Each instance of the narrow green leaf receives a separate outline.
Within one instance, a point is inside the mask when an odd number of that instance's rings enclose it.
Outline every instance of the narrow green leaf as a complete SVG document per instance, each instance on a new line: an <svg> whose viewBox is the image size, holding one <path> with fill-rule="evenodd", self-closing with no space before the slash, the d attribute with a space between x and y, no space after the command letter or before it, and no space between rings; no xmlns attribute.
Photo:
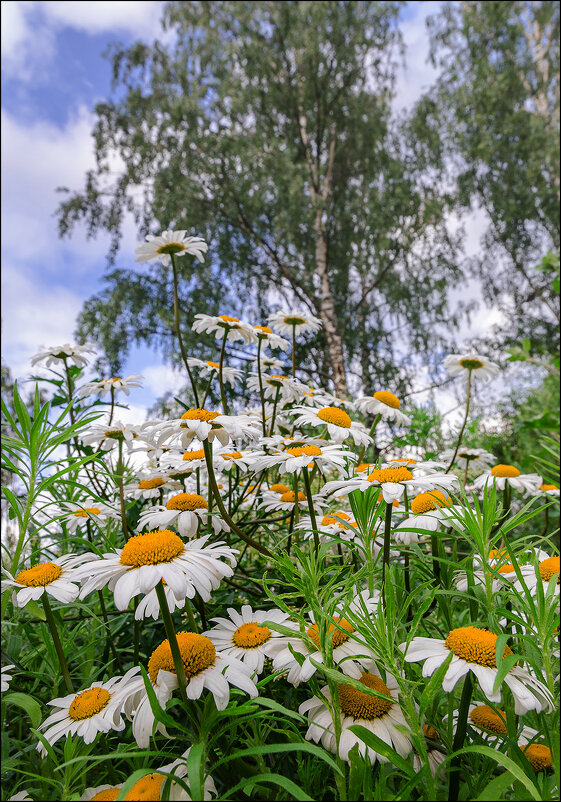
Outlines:
<svg viewBox="0 0 561 802"><path fill-rule="evenodd" d="M38 701L29 695L24 693L14 692L9 691L9 692L3 694L2 701L6 703L15 705L23 709L28 715L30 717L33 728L37 728L41 722L42 716L41 707Z"/></svg>
<svg viewBox="0 0 561 802"><path fill-rule="evenodd" d="M369 747L378 754L382 755L397 768L401 769L408 777L413 777L416 773L413 767L392 748L388 744L362 725L352 725L348 728L356 735Z"/></svg>

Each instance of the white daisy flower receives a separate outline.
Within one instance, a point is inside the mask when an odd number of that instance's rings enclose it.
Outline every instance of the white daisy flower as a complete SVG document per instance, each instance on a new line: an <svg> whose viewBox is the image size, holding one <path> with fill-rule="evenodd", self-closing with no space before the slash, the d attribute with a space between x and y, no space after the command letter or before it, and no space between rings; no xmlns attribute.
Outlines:
<svg viewBox="0 0 561 802"><path fill-rule="evenodd" d="M559 595L560 577L560 556L548 556L545 552L540 551L539 556L539 562L537 567L527 565L520 568L525 585L533 595L536 595L538 582L543 582L543 589L545 593L549 585L550 580L556 575L557 595ZM513 584L517 590L523 591L520 580L514 575L511 579Z"/></svg>
<svg viewBox="0 0 561 802"><path fill-rule="evenodd" d="M114 594L116 609L125 610L134 596L147 594L154 589L160 580L164 581L178 599L193 598L197 592L205 602L210 599L210 592L218 587L223 577L231 577L234 571L222 558L236 565L235 552L220 541L206 545L210 536L206 535L189 543L184 543L178 535L168 530L161 530L131 537L122 549L104 555L103 559L91 555L81 555L82 564L76 571L82 582L81 599L85 598L90 593L107 585Z"/></svg>
<svg viewBox="0 0 561 802"><path fill-rule="evenodd" d="M144 376L133 374L125 378L118 377L102 380L89 382L80 387L76 394L80 397L97 396L100 398L112 392L114 394L119 391L123 391L128 396L130 393L130 388L143 386L141 380Z"/></svg>
<svg viewBox="0 0 561 802"><path fill-rule="evenodd" d="M161 613L156 588L150 591L138 602L135 613L135 620L141 620L150 617L156 620L161 618ZM171 612L185 606L185 598L177 598L170 587L164 583L164 591L169 611Z"/></svg>
<svg viewBox="0 0 561 802"><path fill-rule="evenodd" d="M170 451L163 455L161 461L161 468L166 471L168 477L177 472L186 475L199 468L206 466L205 453L203 448L192 447L185 451ZM215 456L213 452L213 465ZM190 445L193 446L192 440Z"/></svg>
<svg viewBox="0 0 561 802"><path fill-rule="evenodd" d="M500 709L494 708L480 702L472 702L469 707L468 712L468 724L484 734L492 734L507 737L507 720L505 711ZM532 740L538 735L538 731L532 728L523 725L518 735L519 742L525 744ZM460 712L456 711L453 714L453 731L455 733ZM448 717L445 715L442 722L446 722Z"/></svg>
<svg viewBox="0 0 561 802"><path fill-rule="evenodd" d="M286 446L280 451L270 454L264 454L260 452L255 456L252 463L255 470L261 470L271 467L277 467L280 474L299 472L304 468L313 468L316 463L320 469L335 469L340 473L345 471L350 461L355 461L357 457L352 451L345 450L338 445L331 445L321 441L321 445L317 444L295 443Z"/></svg>
<svg viewBox="0 0 561 802"><path fill-rule="evenodd" d="M222 449L213 453L213 465L221 472L223 471L228 472L236 465L242 472L253 471L253 452L250 450L239 451L226 448Z"/></svg>
<svg viewBox="0 0 561 802"><path fill-rule="evenodd" d="M339 510L338 511L327 513L322 519L317 521L319 539L321 543L330 542L333 536L348 541L352 541L356 538L358 525L345 511ZM310 516L302 516L295 530L304 531L304 538L308 540L313 538L313 526Z"/></svg>
<svg viewBox="0 0 561 802"><path fill-rule="evenodd" d="M522 591L521 585L507 551L492 549L489 554L488 565L495 572L492 579L492 592L494 593L509 583L513 584L517 590ZM547 552L537 550L518 557L519 569L528 587L535 586L535 575L534 563L548 558ZM473 559L473 568L472 572L474 585L485 585L487 575L491 572L483 570L480 557L477 553ZM460 571L455 574L454 583L458 590L465 592L468 588L467 572Z"/></svg>
<svg viewBox="0 0 561 802"><path fill-rule="evenodd" d="M134 784L125 799L152 800L160 800L162 796L162 791L166 781L166 776L171 774L183 780L187 775L187 759L192 748L189 747L180 758L159 768L155 772L149 773L144 776ZM81 798L82 802L100 802L104 800L116 798L124 783L113 786L109 785L102 785L92 788L87 788ZM177 783L172 780L169 789L169 801L174 802L191 802L191 796ZM203 799L206 801L217 795L215 784L210 775L205 778L203 794Z"/></svg>
<svg viewBox="0 0 561 802"><path fill-rule="evenodd" d="M501 688L493 689L498 672L496 660L496 642L498 636L487 630L471 626L466 626L452 630L445 640L422 637L414 637L408 647L406 643L402 643L399 648L405 652L404 659L408 662L425 661L422 672L423 677L431 676L438 667L444 663L452 650L454 655L442 682L442 687L445 692L451 692L458 681L470 671L475 675L487 700L494 703L501 702ZM506 675L503 680L511 690L515 703L515 714L520 715L532 710L553 709L553 700L548 689L525 669L515 666ZM512 653L509 647L505 646L503 658Z"/></svg>
<svg viewBox="0 0 561 802"><path fill-rule="evenodd" d="M533 474L521 475L520 471L512 465L498 464L476 478L473 483L474 489L483 489L486 485L494 483L498 490L504 490L506 484L521 492L533 493L542 482L542 477L537 474Z"/></svg>
<svg viewBox="0 0 561 802"><path fill-rule="evenodd" d="M400 467L396 468L374 468L366 478L355 478L327 482L323 489L323 494L328 495L336 492L343 495L347 495L355 490L366 491L372 487L381 487L383 498L388 504L401 498L406 488L441 488L445 490L450 489L458 483L457 477L451 474L437 473L424 476L416 475L408 468Z"/></svg>
<svg viewBox="0 0 561 802"><path fill-rule="evenodd" d="M464 470L468 467L477 471L485 471L489 466L495 462L495 458L493 454L483 449L461 447L456 455L455 462L460 469ZM440 458L445 465L449 465L454 455L454 449L447 449L441 453Z"/></svg>
<svg viewBox="0 0 561 802"><path fill-rule="evenodd" d="M411 514L398 524L395 528L393 534L396 541L405 545L419 542L419 538L425 536L414 531L405 531L409 529L417 529L435 531L452 516L458 507L452 504L452 499L438 490L432 490L428 492L420 493L411 500L409 508Z"/></svg>
<svg viewBox="0 0 561 802"><path fill-rule="evenodd" d="M204 255L208 250L208 245L203 238L192 236L186 236L186 230L165 230L158 236L148 234L145 242L138 244L135 250L137 263L145 263L159 260L165 266L169 266L171 262L171 255L177 256L192 255L200 262L204 262Z"/></svg>
<svg viewBox="0 0 561 802"><path fill-rule="evenodd" d="M95 355L97 353L95 344L87 342L82 345L72 345L68 343L61 345L45 348L34 355L31 359L31 363L33 366L45 360L45 366L49 367L66 361L67 364L79 367L84 367L90 363L85 354L91 354Z"/></svg>
<svg viewBox="0 0 561 802"><path fill-rule="evenodd" d="M554 484L550 484L544 483L539 486L535 492L536 495L544 496L546 500L552 500L560 497L561 492L559 487Z"/></svg>
<svg viewBox="0 0 561 802"><path fill-rule="evenodd" d="M141 430L138 425L119 421L114 421L109 425L108 423L102 424L91 424L88 433L79 437L85 445L90 445L104 451L114 448L120 440L127 447L128 451L132 450L133 442L141 435Z"/></svg>
<svg viewBox="0 0 561 802"><path fill-rule="evenodd" d="M187 493L181 492L171 497L165 505L156 505L141 513L138 523L139 528L145 528L154 529L171 526L175 526L183 537L192 537L196 535L201 523L206 524L209 518L208 509L208 502L200 495L196 493ZM229 527L224 520L213 513L210 517L213 530L216 534L222 531L229 532Z"/></svg>
<svg viewBox="0 0 561 802"><path fill-rule="evenodd" d="M296 498L294 491L290 490L280 494L275 492L271 493L265 491L259 504L259 508L265 511L276 511L276 510L292 512L297 502L299 509L307 509L308 506L307 497L302 491L298 491L298 497ZM312 501L315 509L320 508L325 505L325 500L317 494L312 495Z"/></svg>
<svg viewBox="0 0 561 802"><path fill-rule="evenodd" d="M179 481L172 479L168 476L154 475L154 473L138 477L138 483L133 485L129 485L125 487L125 494L136 499L146 499L159 497L162 492L169 490L177 490L182 489L183 485Z"/></svg>
<svg viewBox="0 0 561 802"><path fill-rule="evenodd" d="M265 372L273 373L279 373L284 370L284 364L282 360L276 358L271 356L265 355L261 353L260 361L261 367ZM254 364L256 372L259 368L259 364L256 359Z"/></svg>
<svg viewBox="0 0 561 802"><path fill-rule="evenodd" d="M441 765L446 760L446 754L431 746L430 743L427 743L427 756L431 773L434 778L436 776ZM440 737L437 731L434 727L424 724L423 729L426 738L432 741L440 741ZM413 766L416 772L420 772L423 766L423 763L419 755L414 750L413 761Z"/></svg>
<svg viewBox="0 0 561 802"><path fill-rule="evenodd" d="M235 440L244 438L257 439L261 433L258 421L247 415L232 416L220 414L219 412L200 409L189 409L180 418L158 424L154 428L154 432L158 437L157 443L159 444L169 439L179 442L182 448L187 448L193 439L197 438L201 442L205 440L211 442L216 438L225 447L231 439Z"/></svg>
<svg viewBox="0 0 561 802"><path fill-rule="evenodd" d="M447 466L443 462L431 460L416 460L412 458L397 458L393 459L387 460L380 466L383 468L388 468L405 467L410 469L414 476L422 476L429 475L435 472L435 469L443 469ZM376 467L374 464L372 467Z"/></svg>
<svg viewBox="0 0 561 802"><path fill-rule="evenodd" d="M56 516L61 520L65 520L67 529L69 533L73 534L79 526L85 524L88 520L100 527L101 527L110 520L121 520L120 512L106 504L95 499L86 499L80 503L66 501L61 503L60 514Z"/></svg>
<svg viewBox="0 0 561 802"><path fill-rule="evenodd" d="M278 312L272 313L268 318L268 323L271 328L282 335L292 336L293 332L298 335L316 332L321 328L322 324L320 319L309 313L303 314L297 311L284 309Z"/></svg>
<svg viewBox="0 0 561 802"><path fill-rule="evenodd" d="M38 601L45 592L63 604L73 601L77 598L79 591L79 579L74 567L81 558L75 555L64 555L51 561L37 564L18 573L15 578L7 570L3 569L8 578L1 581L1 593L10 587L18 589L14 594L14 604L18 607L23 607L31 600Z"/></svg>
<svg viewBox="0 0 561 802"><path fill-rule="evenodd" d="M356 406L363 414L376 415L380 414L384 420L395 420L396 424L400 425L409 425L412 419L400 411L401 400L390 391L376 391L372 396L361 397L355 401Z"/></svg>
<svg viewBox="0 0 561 802"><path fill-rule="evenodd" d="M377 760L387 763L387 758L377 753L349 729L354 725L361 725L385 742L404 758L412 752L412 744L408 734L407 724L398 702L399 688L395 678L388 674L384 682L372 664L367 671L361 673L357 679L366 687L389 698L383 698L359 691L350 685L342 683L338 685L341 733L339 744L339 758L350 762L349 753L356 744L360 755L369 759L373 765ZM337 743L331 711L322 700L315 696L300 705L299 710L301 714L307 714L310 725L305 738L321 744L328 750L336 753ZM329 686L323 686L322 694L331 702Z"/></svg>
<svg viewBox="0 0 561 802"><path fill-rule="evenodd" d="M242 662L217 651L211 640L205 636L189 632L177 632L177 639L187 681L186 692L188 699L194 700L200 698L205 688L211 692L218 710L223 710L227 707L230 696L230 685L236 686L253 698L258 695L257 689L249 674L248 670ZM139 747L147 749L155 718L150 706L144 683L141 679L135 679L121 692L126 700L125 711L132 713L133 723L133 734ZM148 674L160 703L164 708L167 701L171 698L173 691L179 687L169 641L165 639L153 652L148 663ZM162 724L158 723L158 730L163 731Z"/></svg>
<svg viewBox="0 0 561 802"><path fill-rule="evenodd" d="M310 612L310 625L305 633L314 644L314 648L310 648L299 631L292 637L286 636L286 645L273 658L273 670L283 673L287 673L286 680L296 687L310 679L317 670L310 660L323 664L319 627ZM369 648L352 637L356 631L352 623L342 613L332 616L334 622L327 625L327 636L331 639L333 661L342 672L358 680L365 666L370 665L375 656ZM292 652L296 652L305 658L301 665ZM372 599L372 610L376 606ZM353 609L356 613L356 603Z"/></svg>
<svg viewBox="0 0 561 802"><path fill-rule="evenodd" d="M220 367L219 363L208 361L204 361L194 358L188 358L188 363L190 367L196 368L201 378L206 378L210 376L219 376L220 371ZM223 366L222 370L223 382L230 383L233 388L237 380L243 376L243 372L236 368Z"/></svg>
<svg viewBox="0 0 561 802"><path fill-rule="evenodd" d="M487 380L496 376L499 371L499 366L486 358L473 352L469 352L462 354L451 354L446 357L443 364L448 375L454 377L460 375L467 376L468 371L475 377Z"/></svg>
<svg viewBox="0 0 561 802"><path fill-rule="evenodd" d="M25 789L9 797L8 802L28 802L26 801L32 802L32 797L29 796L28 791Z"/></svg>
<svg viewBox="0 0 561 802"><path fill-rule="evenodd" d="M92 743L99 732L120 731L124 729L125 724L121 717L123 706L119 693L139 671L138 667L133 667L122 677L118 676L103 682L94 682L91 687L78 693L72 693L64 697L51 700L48 704L59 709L43 722L39 727L48 743L52 746L58 739L71 735L77 735L83 739L86 744ZM48 753L40 741L36 748L43 757Z"/></svg>
<svg viewBox="0 0 561 802"><path fill-rule="evenodd" d="M226 315L214 316L199 313L196 314L192 328L196 333L214 333L217 340L223 338L226 333L226 341L233 342L240 340L246 345L258 343L257 336L251 325L234 317Z"/></svg>
<svg viewBox="0 0 561 802"><path fill-rule="evenodd" d="M15 668L15 664L10 664L2 667L0 673L0 692L5 693L9 688L10 683L13 677L10 671Z"/></svg>
<svg viewBox="0 0 561 802"><path fill-rule="evenodd" d="M291 347L289 341L273 333L272 329L266 326L257 325L253 327L258 340L262 341L264 346L272 348L279 348L284 351L288 351Z"/></svg>
<svg viewBox="0 0 561 802"><path fill-rule="evenodd" d="M278 393L282 403L290 403L301 400L310 389L307 385L292 377L276 374L270 374L262 373L263 394L266 399L275 400ZM252 374L248 379L248 388L254 392L260 392L259 374Z"/></svg>
<svg viewBox="0 0 561 802"><path fill-rule="evenodd" d="M306 425L317 427L326 427L330 438L339 444L351 436L356 445L369 445L372 440L363 424L352 421L347 412L336 407L329 406L318 409L312 409L305 407L296 407L291 411L295 416L295 425L299 427Z"/></svg>
<svg viewBox="0 0 561 802"><path fill-rule="evenodd" d="M259 675L263 672L265 658L274 658L285 645L286 639L278 632L269 629L263 622L272 622L285 625L290 616L281 610L275 609L266 611L258 610L253 611L251 605L243 605L240 613L230 607L227 611L229 618L217 617L210 619L218 624L203 634L211 640L220 654L224 654L242 661L250 671L250 673Z"/></svg>

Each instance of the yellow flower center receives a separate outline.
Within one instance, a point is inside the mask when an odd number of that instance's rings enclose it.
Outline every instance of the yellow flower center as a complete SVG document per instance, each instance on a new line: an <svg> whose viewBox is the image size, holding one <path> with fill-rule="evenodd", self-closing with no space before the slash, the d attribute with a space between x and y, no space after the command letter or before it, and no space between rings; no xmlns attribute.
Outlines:
<svg viewBox="0 0 561 802"><path fill-rule="evenodd" d="M477 458L477 454L472 454L468 452L460 452L456 457L461 458L467 461L469 461Z"/></svg>
<svg viewBox="0 0 561 802"><path fill-rule="evenodd" d="M238 323L239 319L235 317L233 317L226 315L221 315L219 316L221 320L227 323Z"/></svg>
<svg viewBox="0 0 561 802"><path fill-rule="evenodd" d="M509 563L502 566L498 569L498 573L507 574L505 573L510 573L515 571L514 567L512 563Z"/></svg>
<svg viewBox="0 0 561 802"><path fill-rule="evenodd" d="M364 693L347 684L339 684L338 688L341 711L347 716L357 719L364 719L371 720L385 716L392 706L393 702ZM391 697L391 692L381 679L373 674L363 673L359 681L367 687L385 695Z"/></svg>
<svg viewBox="0 0 561 802"><path fill-rule="evenodd" d="M157 253L162 254L166 254L171 255L182 252L186 249L181 243L171 242L160 246L157 250Z"/></svg>
<svg viewBox="0 0 561 802"><path fill-rule="evenodd" d="M113 787L101 791L96 794L91 798L91 802L114 802L117 798L121 789L118 787Z"/></svg>
<svg viewBox="0 0 561 802"><path fill-rule="evenodd" d="M107 706L112 695L106 689L99 687L95 687L84 691L78 694L74 699L70 705L68 714L71 719L77 721L93 717Z"/></svg>
<svg viewBox="0 0 561 802"><path fill-rule="evenodd" d="M159 487L164 484L164 480L161 478L154 478L147 480L142 480L139 482L138 489L154 489Z"/></svg>
<svg viewBox="0 0 561 802"><path fill-rule="evenodd" d="M433 740L440 740L439 734L435 728L427 724L423 725L423 731L425 736Z"/></svg>
<svg viewBox="0 0 561 802"><path fill-rule="evenodd" d="M333 648L336 648L344 643L349 639L349 635L355 631L351 623L344 619L334 615L334 622L335 620L340 628L339 630L332 622L328 627L328 637L330 634ZM319 650L321 649L319 627L317 623L313 623L307 631L307 635L311 638Z"/></svg>
<svg viewBox="0 0 561 802"><path fill-rule="evenodd" d="M114 377L110 379L110 381L115 382L117 382L122 381L121 377Z"/></svg>
<svg viewBox="0 0 561 802"><path fill-rule="evenodd" d="M479 705L472 710L469 717L473 724L479 728L486 729L501 735L507 735L506 718L505 714L503 710L494 711L489 705Z"/></svg>
<svg viewBox="0 0 561 802"><path fill-rule="evenodd" d="M530 763L535 772L543 771L547 768L552 766L552 759L551 750L544 744L529 744L519 746Z"/></svg>
<svg viewBox="0 0 561 802"><path fill-rule="evenodd" d="M221 414L217 411L210 411L198 408L192 408L183 413L181 417L182 420L197 420L203 422L209 422L213 420Z"/></svg>
<svg viewBox="0 0 561 802"><path fill-rule="evenodd" d="M104 437L108 439L123 440L124 440L124 435L122 431L120 430L108 430L104 433Z"/></svg>
<svg viewBox="0 0 561 802"><path fill-rule="evenodd" d="M259 647L271 638L271 632L267 627L261 626L255 622L251 622L242 625L235 630L233 637L233 642L237 647L245 649L253 649Z"/></svg>
<svg viewBox="0 0 561 802"><path fill-rule="evenodd" d="M90 513L95 514L100 514L100 509L95 507L93 508L83 508L85 509L75 511L73 514L75 517L79 517L88 518Z"/></svg>
<svg viewBox="0 0 561 802"><path fill-rule="evenodd" d="M289 491L282 494L280 498L280 502L295 503L296 500L294 491ZM298 501L306 501L306 496L302 491L298 491Z"/></svg>
<svg viewBox="0 0 561 802"><path fill-rule="evenodd" d="M169 510L179 510L183 511L201 509L208 509L208 503L201 495L197 494L179 493L168 500L166 507Z"/></svg>
<svg viewBox="0 0 561 802"><path fill-rule="evenodd" d="M454 654L467 662L473 663L493 668L497 668L495 652L496 652L496 642L498 636L484 629L469 626L455 629L450 632L445 642L445 646L454 652ZM503 658L513 653L509 647L505 646Z"/></svg>
<svg viewBox="0 0 561 802"><path fill-rule="evenodd" d="M415 514L420 514L445 506L450 506L451 502L450 498L445 496L440 490L433 490L432 491L419 494L412 500L410 505L411 511Z"/></svg>
<svg viewBox="0 0 561 802"><path fill-rule="evenodd" d="M552 577L556 574L558 575L557 580L557 584L560 584L560 556L553 556L539 563L539 572L541 577L544 582L549 582Z"/></svg>
<svg viewBox="0 0 561 802"><path fill-rule="evenodd" d="M546 491L558 490L559 488L554 484L540 484L539 489L545 492Z"/></svg>
<svg viewBox="0 0 561 802"><path fill-rule="evenodd" d="M498 560L505 556L507 556L507 554L506 550L503 550L491 549L489 553L489 560Z"/></svg>
<svg viewBox="0 0 561 802"><path fill-rule="evenodd" d="M404 467L398 467L396 468L392 468L374 469L367 478L369 482L386 483L397 483L414 479L413 475L409 469Z"/></svg>
<svg viewBox="0 0 561 802"><path fill-rule="evenodd" d="M57 580L62 575L62 568L51 562L38 564L28 569L22 570L16 577L16 582L31 587L36 587L45 586Z"/></svg>
<svg viewBox="0 0 561 802"><path fill-rule="evenodd" d="M464 368L468 370L475 370L484 367L484 363L479 360L467 358L460 360L459 364Z"/></svg>
<svg viewBox="0 0 561 802"><path fill-rule="evenodd" d="M169 562L177 557L184 550L184 544L180 537L172 531L165 529L137 535L130 538L124 546L120 556L120 564L138 568L144 565L155 565L160 563Z"/></svg>
<svg viewBox="0 0 561 802"><path fill-rule="evenodd" d="M137 802L159 802L161 799L161 788L166 778L163 774L152 773L143 777L135 783L128 794L123 799Z"/></svg>
<svg viewBox="0 0 561 802"><path fill-rule="evenodd" d="M270 486L270 491L281 494L285 494L291 492L289 487L287 485L280 483L276 483Z"/></svg>
<svg viewBox="0 0 561 802"><path fill-rule="evenodd" d="M377 400L389 407L396 409L400 409L400 401L395 395L388 391L378 391L374 393L373 397Z"/></svg>
<svg viewBox="0 0 561 802"><path fill-rule="evenodd" d="M196 450L186 451L183 456L183 461L189 461L203 459L205 458L204 449L203 449Z"/></svg>
<svg viewBox="0 0 561 802"><path fill-rule="evenodd" d="M330 406L321 409L317 411L317 417L324 422L344 428L351 428L351 418L345 411L335 407Z"/></svg>
<svg viewBox="0 0 561 802"><path fill-rule="evenodd" d="M273 334L272 329L266 326L263 326L258 325L254 326L254 329L265 334Z"/></svg>
<svg viewBox="0 0 561 802"><path fill-rule="evenodd" d="M491 475L499 477L516 477L520 476L520 471L516 468L514 466L502 464L499 464L491 468Z"/></svg>
<svg viewBox="0 0 561 802"><path fill-rule="evenodd" d="M242 453L238 451L233 452L229 453L224 453L220 455L224 460L238 459L242 457Z"/></svg>
<svg viewBox="0 0 561 802"><path fill-rule="evenodd" d="M177 639L180 653L184 667L185 675L188 680L214 664L216 659L215 647L209 638L195 633L182 631L177 633ZM156 683L158 672L164 670L175 674L175 667L169 642L166 638L153 652L148 663L148 671L152 684Z"/></svg>
<svg viewBox="0 0 561 802"><path fill-rule="evenodd" d="M320 448L314 445L309 446L299 447L291 447L283 449L288 453L295 457L308 456L318 456L322 454L322 452Z"/></svg>
<svg viewBox="0 0 561 802"><path fill-rule="evenodd" d="M288 316L284 318L284 323L295 326L300 325L306 324L306 320L304 318L297 316Z"/></svg>
<svg viewBox="0 0 561 802"><path fill-rule="evenodd" d="M219 364L212 361L207 361L206 364L210 367L217 369L219 369Z"/></svg>
<svg viewBox="0 0 561 802"><path fill-rule="evenodd" d="M369 471L370 471L371 468L375 466L375 463L360 463L356 468L356 472L359 473L363 473Z"/></svg>
<svg viewBox="0 0 561 802"><path fill-rule="evenodd" d="M349 527L342 523L334 517L330 515L327 515L322 518L321 525L324 526L338 525L340 529L345 529ZM332 514L344 520L350 520L350 516L343 511L338 511Z"/></svg>

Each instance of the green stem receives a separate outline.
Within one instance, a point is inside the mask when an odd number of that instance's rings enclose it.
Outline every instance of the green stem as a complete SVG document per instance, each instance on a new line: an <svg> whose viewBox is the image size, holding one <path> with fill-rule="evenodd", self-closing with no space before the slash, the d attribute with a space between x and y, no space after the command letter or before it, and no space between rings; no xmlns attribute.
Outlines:
<svg viewBox="0 0 561 802"><path fill-rule="evenodd" d="M193 613L191 606L190 600L186 597L185 602L184 610L187 616L191 630L189 630L195 633L198 633L198 629Z"/></svg>
<svg viewBox="0 0 561 802"><path fill-rule="evenodd" d="M262 422L263 436L266 436L266 426L265 403L264 391L262 378L261 359L261 351L263 340L262 336L258 336L258 350L257 354L258 370L258 376L259 382L260 394L262 413Z"/></svg>
<svg viewBox="0 0 561 802"><path fill-rule="evenodd" d="M449 465L444 473L447 473L451 470L457 455L466 426L469 414L471 391L471 386L472 370L468 369L468 374L466 392L466 408L464 420L461 428L453 455Z"/></svg>
<svg viewBox="0 0 561 802"><path fill-rule="evenodd" d="M123 470L123 439L118 439L118 460L117 469L121 519L122 526L125 539L128 539L129 535L126 514L126 509L124 493Z"/></svg>
<svg viewBox="0 0 561 802"><path fill-rule="evenodd" d="M213 377L213 373L211 372L204 394L203 399L201 404L201 408L204 409L205 407L206 400L210 389Z"/></svg>
<svg viewBox="0 0 561 802"><path fill-rule="evenodd" d="M295 378L296 364L295 345L296 347L296 335L295 333L296 325L294 322L292 325L292 377Z"/></svg>
<svg viewBox="0 0 561 802"><path fill-rule="evenodd" d="M178 289L178 276L175 262L174 255L170 254L173 272L174 306L174 320L176 332L179 343L181 355L189 377L195 400L196 407L199 407L199 401L198 394L195 382L188 363L188 357L183 342L180 325L179 314L180 316Z"/></svg>
<svg viewBox="0 0 561 802"><path fill-rule="evenodd" d="M375 417L369 432L369 437L373 437L376 428L382 416L379 412ZM357 461L357 465L361 463L366 449L366 445L363 445L359 453Z"/></svg>
<svg viewBox="0 0 561 802"><path fill-rule="evenodd" d="M73 685L68 667L52 610L48 598L47 592L44 592L41 597L46 617L47 622L53 641L68 693L75 693Z"/></svg>
<svg viewBox="0 0 561 802"><path fill-rule="evenodd" d="M178 680L180 693L184 701L187 701L186 690L187 683L184 670L184 666L177 640L172 618L169 609L162 580L160 580L156 586L156 591L160 608L176 671L176 675Z"/></svg>
<svg viewBox="0 0 561 802"><path fill-rule="evenodd" d="M220 356L219 363L219 378L221 398L223 410L225 415L229 414L228 413L228 409L223 378L223 365L228 329L225 329L223 338L222 343Z"/></svg>
<svg viewBox="0 0 561 802"><path fill-rule="evenodd" d="M460 704L456 729L452 748L454 752L460 750L463 746L467 729L467 723L469 707L471 701L473 686L472 673L468 672L465 678ZM449 802L457 802L458 799L460 776L459 770L461 758L459 755L451 761L449 780L449 791L448 798Z"/></svg>
<svg viewBox="0 0 561 802"><path fill-rule="evenodd" d="M114 385L112 385L110 389L111 399L110 415L108 424L108 428L110 428L113 419L115 402L115 392Z"/></svg>
<svg viewBox="0 0 561 802"><path fill-rule="evenodd" d="M212 446L207 439L203 443L207 468L209 483L215 498L218 507L223 518L238 537L264 555L268 557L272 556L269 550L245 534L237 525L229 515L224 505L218 489L213 467L212 452Z"/></svg>
<svg viewBox="0 0 561 802"><path fill-rule="evenodd" d="M440 577L439 544L438 536L435 534L431 534L431 548L432 556L433 572L436 579L440 585Z"/></svg>
<svg viewBox="0 0 561 802"><path fill-rule="evenodd" d="M274 432L275 419L276 419L277 406L281 390L280 385L277 389L274 401L273 411L270 431L269 433L271 437Z"/></svg>
<svg viewBox="0 0 561 802"><path fill-rule="evenodd" d="M389 564L390 550L391 524L393 506L392 502L388 503L386 502L384 540L383 555L382 572L382 599L384 611L386 610L386 592L385 581L386 571Z"/></svg>
<svg viewBox="0 0 561 802"><path fill-rule="evenodd" d="M102 590L98 590L98 595L101 609L102 617L106 631L106 637L115 662L118 667L119 671L122 671L122 666L118 654L114 645L110 628Z"/></svg>
<svg viewBox="0 0 561 802"><path fill-rule="evenodd" d="M311 522L313 530L314 544L316 555L317 555L320 546L313 500L310 479L308 469L309 468L305 467L302 470L303 477L310 515ZM297 498L296 498L294 503L298 504Z"/></svg>

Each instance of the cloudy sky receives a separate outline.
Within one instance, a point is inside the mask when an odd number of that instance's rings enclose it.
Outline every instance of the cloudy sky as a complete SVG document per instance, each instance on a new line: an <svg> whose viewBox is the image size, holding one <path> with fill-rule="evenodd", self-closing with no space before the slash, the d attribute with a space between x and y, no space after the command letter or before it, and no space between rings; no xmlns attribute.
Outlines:
<svg viewBox="0 0 561 802"><path fill-rule="evenodd" d="M109 239L101 235L94 241L86 241L84 231L76 228L71 239L59 240L54 213L60 199L56 187L82 188L85 171L95 166L91 134L94 121L93 105L110 94L110 62L101 55L112 42L131 43L139 38L151 41L160 30L161 1L125 2L86 2L6 0L2 1L2 328L3 358L17 378L29 375L29 357L41 347L73 341L76 317L84 301L100 289ZM434 79L436 73L427 62L428 44L424 18L438 10L439 2L411 2L404 11L401 28L407 48L406 65L398 79L396 106L409 106ZM145 376L145 389L135 392L136 413L140 415L163 390L180 384L180 380L161 364L156 353L144 349L132 354L125 374L139 372ZM463 339L480 334L498 318L483 306L461 333ZM136 237L132 224L126 229L117 264L128 268L133 263ZM468 222L468 249L474 252L485 221L475 214ZM446 407L455 404L453 395L441 396Z"/></svg>

